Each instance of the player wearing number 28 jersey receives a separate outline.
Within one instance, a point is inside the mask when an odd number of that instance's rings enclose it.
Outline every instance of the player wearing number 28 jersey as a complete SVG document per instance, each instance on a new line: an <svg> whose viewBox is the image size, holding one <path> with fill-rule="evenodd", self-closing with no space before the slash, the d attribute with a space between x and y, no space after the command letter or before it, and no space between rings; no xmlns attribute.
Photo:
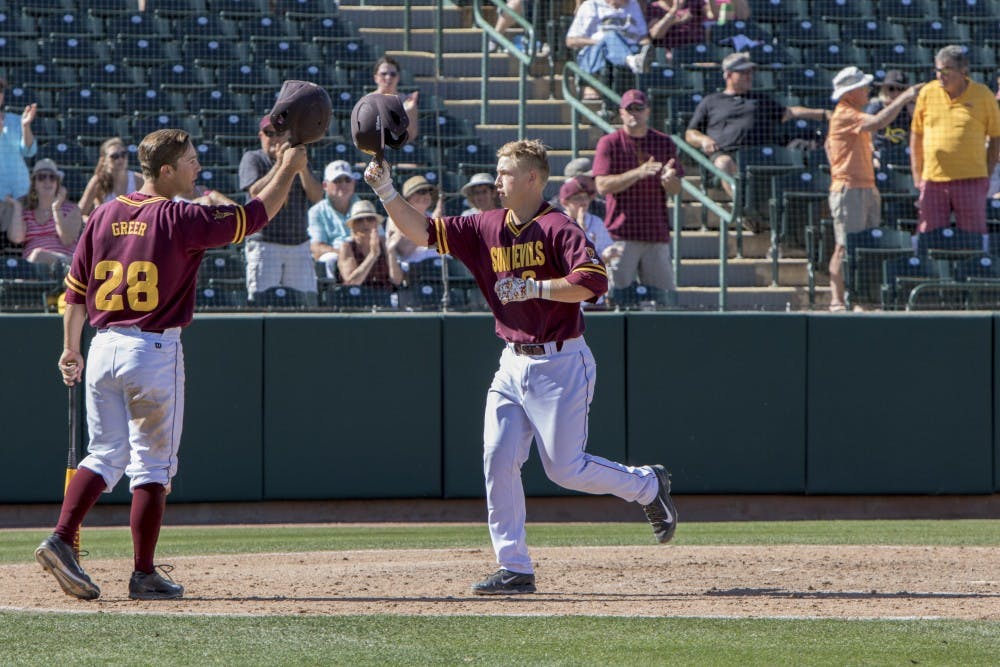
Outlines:
<svg viewBox="0 0 1000 667"><path fill-rule="evenodd" d="M76 249L66 283L66 311L64 317L64 348L58 363L67 386L85 379L89 436L88 453L68 486L56 530L36 549L36 558L69 595L85 599L96 599L101 592L82 569L69 548L85 516L103 491L111 491L124 474L129 476L132 499L130 519L134 551L134 569L128 586L131 599L163 599L181 597L184 588L155 571L153 560L170 483L176 473L184 404L184 370L180 331L192 321L198 267L206 248L236 243L266 225L282 206L295 173L305 165L305 147L285 148L273 180L246 206L205 207L171 200L192 190L201 166L187 133L179 130L159 130L142 139L138 152L145 180L141 189L103 204L93 212ZM80 342L83 326L87 319L97 329L88 354L85 377Z"/></svg>

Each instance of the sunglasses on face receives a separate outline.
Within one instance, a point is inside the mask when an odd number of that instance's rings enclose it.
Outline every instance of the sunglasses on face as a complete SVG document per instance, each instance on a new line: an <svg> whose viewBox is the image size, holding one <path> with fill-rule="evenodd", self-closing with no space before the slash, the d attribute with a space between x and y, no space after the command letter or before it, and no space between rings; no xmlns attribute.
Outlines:
<svg viewBox="0 0 1000 667"><path fill-rule="evenodd" d="M413 192L413 195L423 195L432 196L434 192L435 192L433 188L422 188Z"/></svg>
<svg viewBox="0 0 1000 667"><path fill-rule="evenodd" d="M263 134L268 138L272 138L283 135L287 133L287 131L282 131L280 132L272 130L262 130Z"/></svg>
<svg viewBox="0 0 1000 667"><path fill-rule="evenodd" d="M124 159L128 157L128 151L120 151L118 152L111 153L107 156L111 159L114 160Z"/></svg>
<svg viewBox="0 0 1000 667"><path fill-rule="evenodd" d="M626 107L626 111L632 114L638 113L646 110L648 106L640 104L633 104Z"/></svg>
<svg viewBox="0 0 1000 667"><path fill-rule="evenodd" d="M377 71L378 76L393 78L399 75L399 71Z"/></svg>
<svg viewBox="0 0 1000 667"><path fill-rule="evenodd" d="M58 181L58 175L50 172L40 172L33 177L37 181Z"/></svg>

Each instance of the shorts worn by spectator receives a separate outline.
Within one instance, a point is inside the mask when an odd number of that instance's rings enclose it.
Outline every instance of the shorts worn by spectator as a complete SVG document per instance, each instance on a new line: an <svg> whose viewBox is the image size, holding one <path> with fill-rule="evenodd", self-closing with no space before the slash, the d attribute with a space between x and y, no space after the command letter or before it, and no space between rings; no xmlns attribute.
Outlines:
<svg viewBox="0 0 1000 667"><path fill-rule="evenodd" d="M44 158L34 164L31 174L31 185L27 194L19 200L14 200L14 212L7 233L9 240L15 244L24 244L23 255L26 260L33 263L51 266L61 263L67 267L73 255L83 224L79 208L74 202L68 201L66 188L63 184L64 174L52 159Z"/></svg>
<svg viewBox="0 0 1000 667"><path fill-rule="evenodd" d="M831 311L845 310L845 284L842 268L846 247L847 234L878 226L881 219L881 200L876 184L872 158L872 133L890 124L905 106L915 98L920 86L908 88L874 116L863 111L868 101L868 89L873 77L852 66L842 69L834 78L832 100L838 103L831 116L825 148L830 164L831 181L829 203L834 224L835 247L830 260Z"/></svg>
<svg viewBox="0 0 1000 667"><path fill-rule="evenodd" d="M620 295L638 278L642 284L662 290L666 299L673 302L676 288L671 259L670 226L667 197L680 192L683 171L677 158L676 147L667 135L649 127L650 108L646 93L632 89L623 94L619 112L624 127L601 138L597 143L593 168L597 191L605 194L607 201L606 228L621 250L619 259L608 268L612 300Z"/></svg>
<svg viewBox="0 0 1000 667"><path fill-rule="evenodd" d="M251 304L260 299L268 289L279 286L300 291L307 305L316 305L318 301L316 273L308 232L307 214L309 206L323 198L323 188L305 163L294 181L286 203L267 227L247 238L246 243L247 273L247 289ZM270 182L279 166L282 153L289 149L289 132L277 132L271 125L269 116L265 115L260 121L258 134L262 149L248 151L243 154L238 171L240 188L248 193L248 198L254 197Z"/></svg>
<svg viewBox="0 0 1000 667"><path fill-rule="evenodd" d="M327 164L324 170L322 186L326 194L319 202L310 207L307 214L310 248L314 261L324 264L327 278L334 278L336 274L336 264L341 243L351 235L346 223L352 204L359 200L355 192L357 179L349 163L343 160L337 160Z"/></svg>
<svg viewBox="0 0 1000 667"><path fill-rule="evenodd" d="M575 60L583 70L590 73L607 72L611 66L626 67L636 74L644 72L651 50L647 37L647 24L637 0L585 0L578 8L566 37L567 47L580 50ZM640 40L646 40L645 44L640 44Z"/></svg>
<svg viewBox="0 0 1000 667"><path fill-rule="evenodd" d="M946 46L939 50L935 58L936 79L925 86L917 98L910 135L911 168L914 184L920 193L919 232L923 233L949 225L952 212L958 229L986 234L985 202L989 187L989 178L1000 159L1000 111L993 93L984 85L971 80L968 75L969 63L964 47Z"/></svg>

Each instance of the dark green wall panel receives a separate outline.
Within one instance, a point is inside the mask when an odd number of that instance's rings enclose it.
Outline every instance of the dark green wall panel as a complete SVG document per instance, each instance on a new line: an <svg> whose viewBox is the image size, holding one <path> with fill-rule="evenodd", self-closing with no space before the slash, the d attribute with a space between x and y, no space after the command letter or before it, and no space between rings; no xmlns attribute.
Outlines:
<svg viewBox="0 0 1000 667"><path fill-rule="evenodd" d="M0 384L0 405L4 406L0 420L0 448L3 464L0 468L0 502L51 502L62 501L68 440L67 387L62 383L57 364L62 348L62 318L57 316L28 316L4 315L0 320L0 338L3 342L2 380Z"/></svg>
<svg viewBox="0 0 1000 667"><path fill-rule="evenodd" d="M440 497L441 491L440 317L434 316L384 316L269 317L264 320L264 408L263 413L265 498L277 499Z"/></svg>
<svg viewBox="0 0 1000 667"><path fill-rule="evenodd" d="M629 459L634 464L662 463L673 473L674 489L682 493L801 493L805 487L804 437L805 433L805 316L797 314L657 314L635 313L627 316L628 392L627 396Z"/></svg>
<svg viewBox="0 0 1000 667"><path fill-rule="evenodd" d="M993 487L993 365L992 316L953 316L889 315L869 314L863 316L812 317L809 324L809 372L808 493L989 493Z"/></svg>
<svg viewBox="0 0 1000 667"><path fill-rule="evenodd" d="M1000 398L1000 315L993 317L993 394L991 404L993 408L993 430L992 437L993 443L994 479L994 491L1000 493L1000 411L997 407L997 402Z"/></svg>
<svg viewBox="0 0 1000 667"><path fill-rule="evenodd" d="M255 501L263 498L263 438L260 426L263 380L263 320L258 317L211 315L199 314L183 334L186 379L184 428L179 456L179 469L173 483L171 502L235 501Z"/></svg>

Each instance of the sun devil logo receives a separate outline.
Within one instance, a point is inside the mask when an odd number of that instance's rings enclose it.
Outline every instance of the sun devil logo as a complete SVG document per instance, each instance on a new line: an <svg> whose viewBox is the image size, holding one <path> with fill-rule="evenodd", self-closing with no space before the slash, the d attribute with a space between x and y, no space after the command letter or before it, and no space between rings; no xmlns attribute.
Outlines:
<svg viewBox="0 0 1000 667"><path fill-rule="evenodd" d="M588 256L591 260L595 258L595 250L592 248L588 246L587 248L586 246L586 252Z"/></svg>
<svg viewBox="0 0 1000 667"><path fill-rule="evenodd" d="M233 211L218 211L218 210L213 213L213 217L217 220L223 219L232 215L233 215Z"/></svg>

